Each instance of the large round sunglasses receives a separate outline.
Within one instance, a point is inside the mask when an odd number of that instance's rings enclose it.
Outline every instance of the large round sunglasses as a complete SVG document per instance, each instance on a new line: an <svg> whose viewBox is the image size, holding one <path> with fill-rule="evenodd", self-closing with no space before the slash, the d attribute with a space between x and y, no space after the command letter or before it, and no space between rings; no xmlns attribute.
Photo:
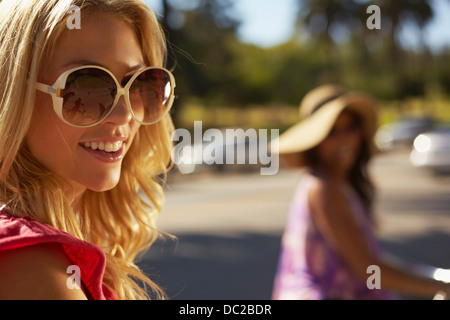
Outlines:
<svg viewBox="0 0 450 320"><path fill-rule="evenodd" d="M111 114L121 97L124 96L128 108L134 119L142 124L153 124L159 121L170 109L173 103L174 97L175 80L171 72L163 68L155 67L148 67L138 70L135 74L125 77L120 84L115 76L108 70L99 66L90 65L77 67L62 73L53 85L48 85L37 82L36 90L51 94L53 101L54 110L61 120L67 124L76 127L89 127L99 124Z"/></svg>

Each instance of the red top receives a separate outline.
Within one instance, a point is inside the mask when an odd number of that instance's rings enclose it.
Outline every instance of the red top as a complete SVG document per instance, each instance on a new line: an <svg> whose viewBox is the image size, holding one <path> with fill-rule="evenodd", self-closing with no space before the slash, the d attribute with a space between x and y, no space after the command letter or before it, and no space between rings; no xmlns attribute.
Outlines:
<svg viewBox="0 0 450 320"><path fill-rule="evenodd" d="M37 222L28 217L18 218L14 216L6 210L0 210L0 251L12 249L44 243L59 243L73 264L80 268L81 281L87 290L86 295L93 300L117 300L116 296L103 284L103 276L106 264L106 256L102 249L98 246L92 243L78 239L72 235L57 229L49 225ZM70 277L70 272L67 277Z"/></svg>

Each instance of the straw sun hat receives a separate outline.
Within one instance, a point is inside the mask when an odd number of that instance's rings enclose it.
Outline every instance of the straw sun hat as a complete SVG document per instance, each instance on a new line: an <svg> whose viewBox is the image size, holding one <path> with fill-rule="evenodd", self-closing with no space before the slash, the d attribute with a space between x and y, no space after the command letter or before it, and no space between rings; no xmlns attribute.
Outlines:
<svg viewBox="0 0 450 320"><path fill-rule="evenodd" d="M274 143L278 144L278 152L283 162L290 166L299 167L305 165L303 157L303 152L315 147L321 143L328 135L338 117L344 109L354 112L360 116L364 133L364 138L369 144L369 148L372 154L377 150L374 143L374 137L377 127L377 114L375 101L367 95L356 92L346 92L343 88L333 85L324 85L310 91L302 100L299 110L301 121L291 127L279 137L278 141L274 141L271 145L271 149L274 150Z"/></svg>

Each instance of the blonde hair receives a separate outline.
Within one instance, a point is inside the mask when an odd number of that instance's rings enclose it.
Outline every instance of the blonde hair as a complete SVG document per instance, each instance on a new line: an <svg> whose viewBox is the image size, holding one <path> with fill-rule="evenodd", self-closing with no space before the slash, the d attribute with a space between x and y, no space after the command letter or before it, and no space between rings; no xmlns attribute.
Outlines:
<svg viewBox="0 0 450 320"><path fill-rule="evenodd" d="M173 122L168 114L159 122L150 126L141 126L128 153L123 161L121 177L118 185L111 190L103 192L85 191L79 208L75 209L65 194L55 175L40 164L32 155L26 145L25 140L30 123L35 100L34 84L44 60L52 50L59 37L67 28L68 10L73 4L81 8L82 16L96 11L111 15L126 22L136 31L146 63L155 66L164 66L166 51L164 35L152 11L141 0L1 0L0 5L0 127L0 201L18 216L28 216L37 221L49 224L80 239L92 242L104 249L107 259L103 283L121 299L165 298L164 292L135 265L135 258L150 247L160 234L154 224L155 218L161 211L164 199L163 184L169 167L172 144ZM146 291L146 285L151 289L151 294Z"/></svg>

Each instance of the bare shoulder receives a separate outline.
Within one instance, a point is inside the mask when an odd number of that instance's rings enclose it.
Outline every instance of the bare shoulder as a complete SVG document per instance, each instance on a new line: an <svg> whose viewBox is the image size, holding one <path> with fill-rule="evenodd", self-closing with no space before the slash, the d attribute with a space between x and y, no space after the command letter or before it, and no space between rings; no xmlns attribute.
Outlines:
<svg viewBox="0 0 450 320"><path fill-rule="evenodd" d="M341 182L317 178L314 179L308 195L308 202L316 222L323 225L325 223L334 228L337 227L347 228L349 224L354 224L352 210L350 206L348 197L345 192L345 187Z"/></svg>
<svg viewBox="0 0 450 320"><path fill-rule="evenodd" d="M353 208L350 205L343 186L337 182L317 179L313 182L308 199L313 218L318 228L324 237L335 249L348 264L358 275L365 276L368 265L377 264L379 263L368 246L361 229L354 218Z"/></svg>
<svg viewBox="0 0 450 320"><path fill-rule="evenodd" d="M66 273L68 267L72 264L60 245L51 243L53 244L41 244L8 250L0 253L0 295L0 299L50 299L54 300L59 299L87 299L82 290L68 288L67 281L71 274Z"/></svg>
<svg viewBox="0 0 450 320"><path fill-rule="evenodd" d="M325 205L338 202L345 201L345 197L344 195L342 186L338 182L330 180L326 180L319 178L314 178L309 193L309 199L311 207L321 207Z"/></svg>

